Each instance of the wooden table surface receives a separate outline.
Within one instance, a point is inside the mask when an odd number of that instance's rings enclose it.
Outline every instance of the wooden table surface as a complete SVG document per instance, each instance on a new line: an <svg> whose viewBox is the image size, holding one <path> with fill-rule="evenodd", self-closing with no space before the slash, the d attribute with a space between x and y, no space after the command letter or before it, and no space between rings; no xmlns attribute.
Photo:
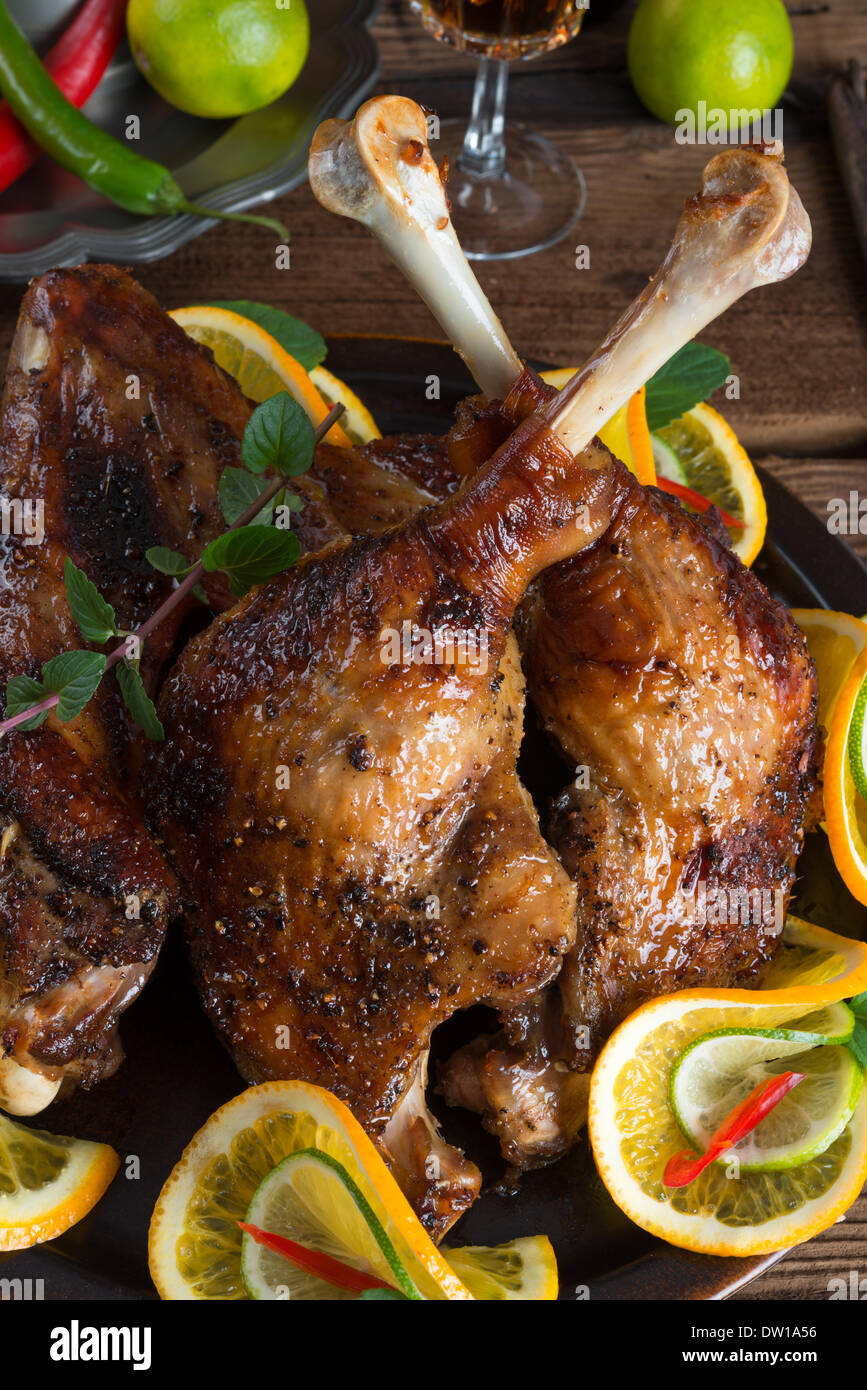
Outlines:
<svg viewBox="0 0 867 1390"><path fill-rule="evenodd" d="M814 248L806 268L789 282L751 294L701 336L729 354L741 384L741 400L725 403L725 413L750 450L825 520L829 498L867 490L867 279L825 121L828 81L854 55L867 63L867 0L789 1L796 39L796 72L783 104L788 169L814 224ZM521 354L568 365L583 358L660 262L684 198L695 189L707 148L676 145L671 130L649 116L634 97L625 68L625 38L631 3L599 16L592 11L578 40L544 59L520 67L511 81L510 114L544 133L575 156L586 176L588 195L584 218L569 237L549 251L511 263L477 266L479 277ZM304 187L277 205L292 229L292 270L274 269L272 247L243 229L227 225L202 236L159 265L142 268L141 279L166 305L245 297L282 305L323 331L441 336L430 315L362 229L322 211ZM380 89L407 94L446 117L468 113L474 63L429 39L409 12L408 0L384 0L374 31L383 57ZM799 1249L736 1296L745 1299L826 1299L828 1278L856 1269L867 1276L867 1193L841 1224ZM9 346L20 294L8 287L0 290L0 352ZM590 269L575 270L574 246L581 243L590 250ZM852 597L852 611L867 612L867 590ZM867 559L867 535L851 541Z"/></svg>

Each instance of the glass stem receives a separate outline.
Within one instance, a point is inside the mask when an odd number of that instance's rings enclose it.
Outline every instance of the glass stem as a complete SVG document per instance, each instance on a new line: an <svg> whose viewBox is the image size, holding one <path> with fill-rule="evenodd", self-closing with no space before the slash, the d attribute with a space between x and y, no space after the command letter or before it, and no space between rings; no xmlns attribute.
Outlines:
<svg viewBox="0 0 867 1390"><path fill-rule="evenodd" d="M508 61L483 57L479 61L474 90L471 116L458 163L464 172L476 177L501 177L505 170L506 150L504 134L508 76Z"/></svg>

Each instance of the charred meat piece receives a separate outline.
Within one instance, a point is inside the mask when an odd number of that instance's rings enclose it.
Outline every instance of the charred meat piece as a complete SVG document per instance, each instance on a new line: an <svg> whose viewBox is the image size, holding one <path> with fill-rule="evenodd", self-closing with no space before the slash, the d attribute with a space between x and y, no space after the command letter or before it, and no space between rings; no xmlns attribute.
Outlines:
<svg viewBox="0 0 867 1390"><path fill-rule="evenodd" d="M63 574L65 556L86 572L115 609L121 627L132 631L151 614L173 587L144 558L148 546L165 545L192 556L224 528L216 496L222 468L239 462L239 442L252 409L237 387L129 276L109 266L52 271L31 285L23 302L7 375L0 435L0 487L9 506L29 507L23 515L40 516L43 534L11 534L2 539L3 584L0 593L0 689L13 675L38 675L45 660L85 645L67 610ZM136 781L142 743L126 714L112 677L77 719L62 724L52 716L36 731L13 730L0 744L0 1105L29 1114L49 1102L64 1079L90 1085L118 1065L117 1017L138 993L153 966L168 920L180 902L174 874L144 822ZM153 692L185 613L180 608L145 646L141 669L146 685ZM223 583L208 581L211 600L220 607L231 599ZM339 535L337 523L326 518L319 528Z"/></svg>

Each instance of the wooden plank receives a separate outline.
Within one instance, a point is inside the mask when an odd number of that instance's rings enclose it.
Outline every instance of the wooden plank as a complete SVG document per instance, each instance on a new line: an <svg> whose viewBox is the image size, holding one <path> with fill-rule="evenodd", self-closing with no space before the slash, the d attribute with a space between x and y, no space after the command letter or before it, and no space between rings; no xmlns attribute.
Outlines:
<svg viewBox="0 0 867 1390"><path fill-rule="evenodd" d="M849 56L867 57L867 8L863 0L790 0L787 4L795 35L797 75L801 79L819 75L824 79L830 69L843 65ZM452 75L461 68L470 69L473 60L430 38L410 9L409 0L385 0L373 30L381 49L384 70L394 77L412 77L422 69L429 74ZM591 0L589 15L577 38L555 53L533 62L534 69L617 72L625 67L625 41L631 16L638 0L614 5L603 0Z"/></svg>
<svg viewBox="0 0 867 1390"><path fill-rule="evenodd" d="M867 458L852 459L836 458L784 458L770 455L756 460L805 503L823 523L827 523L831 514L831 500L841 498L848 503L851 493L855 493L862 499L867 500ZM865 534L843 535L842 539L867 563L867 516L863 521ZM857 613L867 612L867 585L863 594L852 594L852 609Z"/></svg>
<svg viewBox="0 0 867 1390"><path fill-rule="evenodd" d="M814 251L805 269L791 281L753 293L701 336L729 354L740 382L740 399L727 405L728 414L749 450L823 456L844 452L863 453L867 437L867 280L826 134L808 131L789 146L791 175L814 219ZM695 188L707 149L676 146L665 128L653 123L553 128L542 118L536 123L579 160L588 182L587 212L572 236L544 253L508 264L476 264L479 276L520 353L562 365L579 361L597 343L663 257L682 200ZM141 268L142 280L170 307L196 299L253 297L285 307L326 333L351 332L440 336L435 322L382 252L359 227L322 211L304 187L280 202L280 211L292 227L292 270L276 271L268 238L232 225L212 231L157 266ZM18 296L5 291L0 303L7 342ZM590 269L574 269L574 247L581 242L590 248Z"/></svg>
<svg viewBox="0 0 867 1390"><path fill-rule="evenodd" d="M842 1277L848 1283L851 1271L856 1271L862 1278L867 1276L867 1193L864 1193L841 1221L807 1243L794 1249L769 1271L730 1297L732 1301L761 1301L779 1299L800 1301L828 1299L831 1291L829 1280Z"/></svg>

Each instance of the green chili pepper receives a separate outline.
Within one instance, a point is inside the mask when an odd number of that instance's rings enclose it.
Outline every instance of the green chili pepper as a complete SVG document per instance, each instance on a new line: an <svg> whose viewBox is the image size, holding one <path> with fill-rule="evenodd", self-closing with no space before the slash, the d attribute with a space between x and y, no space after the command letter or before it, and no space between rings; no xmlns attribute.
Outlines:
<svg viewBox="0 0 867 1390"><path fill-rule="evenodd" d="M0 89L15 114L41 148L61 165L128 212L143 215L171 215L185 213L216 219L246 222L273 230L284 241L289 231L277 220L253 215L225 213L188 202L168 168L135 153L121 142L98 128L71 104L59 90L0 0Z"/></svg>

